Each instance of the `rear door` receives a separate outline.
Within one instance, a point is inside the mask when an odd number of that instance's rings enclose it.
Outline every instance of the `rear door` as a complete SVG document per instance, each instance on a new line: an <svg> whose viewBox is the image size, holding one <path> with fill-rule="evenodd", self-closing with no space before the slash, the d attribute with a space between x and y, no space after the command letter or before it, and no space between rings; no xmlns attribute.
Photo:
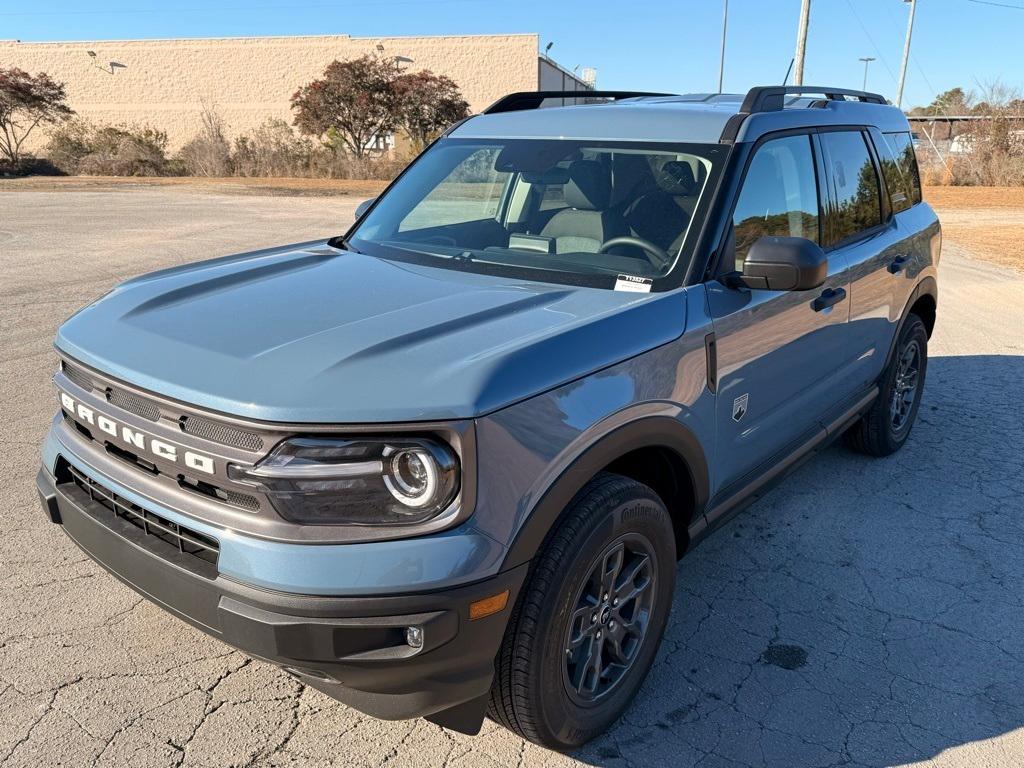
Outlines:
<svg viewBox="0 0 1024 768"><path fill-rule="evenodd" d="M844 385L848 391L861 391L877 379L883 367L895 325L909 296L907 275L912 263L910 222L897 212L909 208L912 192L906 185L890 191L884 181L878 148L889 151L880 133L873 136L868 130L845 129L820 131L819 140L827 169L829 201L824 222L829 254L843 257L849 267L850 345L845 356L847 367Z"/></svg>
<svg viewBox="0 0 1024 768"><path fill-rule="evenodd" d="M716 426L717 433L714 483L718 498L724 498L767 466L822 430L819 420L837 401L836 382L844 367L837 362L846 354L849 304L843 300L816 310L814 300L826 292L835 295L848 289L844 256L830 253L826 283L815 290L787 292L730 287L728 278L706 283L710 311L715 329L718 379ZM824 169L809 133L797 133L766 139L755 148L746 169L732 216L731 234L722 248L728 264L721 269L742 271L744 258L751 245L762 236L796 236L822 243L824 196L818 185Z"/></svg>

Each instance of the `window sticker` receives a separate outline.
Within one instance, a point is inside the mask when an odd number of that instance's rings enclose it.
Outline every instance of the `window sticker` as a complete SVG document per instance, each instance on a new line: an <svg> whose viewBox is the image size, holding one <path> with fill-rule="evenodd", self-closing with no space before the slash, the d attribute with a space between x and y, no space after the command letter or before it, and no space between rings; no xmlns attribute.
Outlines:
<svg viewBox="0 0 1024 768"><path fill-rule="evenodd" d="M653 283L653 279L645 278L629 275L623 275L618 275L613 290L630 292L647 293L651 291Z"/></svg>

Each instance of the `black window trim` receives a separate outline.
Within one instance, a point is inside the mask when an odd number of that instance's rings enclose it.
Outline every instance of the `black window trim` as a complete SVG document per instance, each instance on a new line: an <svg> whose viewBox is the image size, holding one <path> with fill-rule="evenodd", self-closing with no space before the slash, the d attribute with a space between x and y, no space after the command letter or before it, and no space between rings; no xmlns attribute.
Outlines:
<svg viewBox="0 0 1024 768"><path fill-rule="evenodd" d="M761 136L751 145L743 161L742 170L736 183L730 192L731 198L720 216L721 226L717 243L710 256L710 263L703 282L718 280L724 275L736 272L734 263L725 264L725 251L735 210L751 165L759 149L770 141L795 136L806 136L810 145L814 170L818 204L818 235L819 245L824 241L825 201L823 197L822 181L825 168L818 144L815 138L816 126L805 126L766 133Z"/></svg>
<svg viewBox="0 0 1024 768"><path fill-rule="evenodd" d="M869 128L869 134L875 146L875 150L879 156L879 166L881 166L881 150L875 137L876 133L885 144L895 161L900 162L895 149L888 139L889 136L906 136L910 142L910 146L913 151L913 137L912 132L909 128L905 131L883 131L875 127ZM901 211L893 211L893 215L904 212L923 202L923 187L920 179L919 166L914 152L914 161L910 170L916 183L915 187L917 195L909 195L910 205Z"/></svg>

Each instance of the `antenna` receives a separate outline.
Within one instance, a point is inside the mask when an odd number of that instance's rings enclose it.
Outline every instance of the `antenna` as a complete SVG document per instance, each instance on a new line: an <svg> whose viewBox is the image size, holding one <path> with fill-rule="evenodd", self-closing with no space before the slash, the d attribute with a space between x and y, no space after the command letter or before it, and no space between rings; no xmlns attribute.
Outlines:
<svg viewBox="0 0 1024 768"><path fill-rule="evenodd" d="M796 58L792 58L786 72L783 82L784 86L788 84L788 79L792 71L793 66Z"/></svg>

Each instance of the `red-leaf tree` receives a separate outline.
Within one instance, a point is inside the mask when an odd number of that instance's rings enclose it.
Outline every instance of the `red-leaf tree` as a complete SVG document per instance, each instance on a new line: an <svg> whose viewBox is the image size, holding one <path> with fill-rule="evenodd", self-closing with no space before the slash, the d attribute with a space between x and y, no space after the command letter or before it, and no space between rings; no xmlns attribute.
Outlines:
<svg viewBox="0 0 1024 768"><path fill-rule="evenodd" d="M22 147L29 136L38 125L59 122L75 114L67 104L64 84L53 80L48 74L40 73L34 76L18 68L0 69L0 153L12 166L17 167L23 158Z"/></svg>
<svg viewBox="0 0 1024 768"><path fill-rule="evenodd" d="M403 128L412 141L416 150L420 151L439 133L456 122L468 116L469 108L456 83L446 76L439 76L426 69L418 72L402 74L395 79L394 84L398 114L398 125Z"/></svg>
<svg viewBox="0 0 1024 768"><path fill-rule="evenodd" d="M395 74L393 62L365 55L357 59L341 62L336 60L327 66L322 77L300 88L291 99L292 106L296 111L295 124L301 133L322 138L335 134L349 152L359 158L364 157L373 138L392 132L396 125L395 95L393 85Z"/></svg>

